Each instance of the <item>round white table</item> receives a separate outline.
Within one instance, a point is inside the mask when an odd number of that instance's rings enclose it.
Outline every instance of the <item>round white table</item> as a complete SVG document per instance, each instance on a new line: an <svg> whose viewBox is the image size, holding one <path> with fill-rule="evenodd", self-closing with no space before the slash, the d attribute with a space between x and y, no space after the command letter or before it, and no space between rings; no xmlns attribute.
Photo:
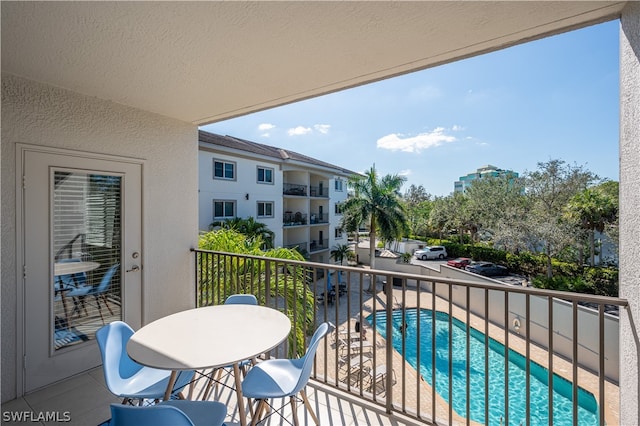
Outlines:
<svg viewBox="0 0 640 426"><path fill-rule="evenodd" d="M242 426L246 426L246 419L240 381L239 366L240 361L253 358L274 348L286 339L291 329L291 323L288 317L279 311L262 306L236 304L213 306L193 309L173 314L150 323L134 333L127 345L127 352L132 359L141 364L146 366L173 371L164 399L169 399L178 370L195 370L224 367L233 364L238 402L238 409Z"/></svg>
<svg viewBox="0 0 640 426"><path fill-rule="evenodd" d="M99 263L90 261L82 261L78 262L59 262L54 264L54 276L70 275L85 272L91 271L97 269L100 265Z"/></svg>

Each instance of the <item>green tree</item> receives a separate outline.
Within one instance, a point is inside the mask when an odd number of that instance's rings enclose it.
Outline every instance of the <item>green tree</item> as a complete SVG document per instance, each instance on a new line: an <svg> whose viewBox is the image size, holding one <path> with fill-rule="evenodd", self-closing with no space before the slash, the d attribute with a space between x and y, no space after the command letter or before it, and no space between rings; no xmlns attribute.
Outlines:
<svg viewBox="0 0 640 426"><path fill-rule="evenodd" d="M344 205L345 211L364 222L368 223L369 229L371 268L375 268L376 237L378 233L383 239L389 239L401 235L407 228L407 220L401 200L400 189L407 178L396 175L389 175L379 178L374 165L363 176L357 175L349 178L349 185L353 192Z"/></svg>
<svg viewBox="0 0 640 426"><path fill-rule="evenodd" d="M448 218L449 213L448 210L448 197L436 196L432 203L428 221L429 225L438 232L438 238L443 240L443 234L449 231L448 226L449 223Z"/></svg>
<svg viewBox="0 0 640 426"><path fill-rule="evenodd" d="M474 219L479 232L486 238L490 238L497 245L513 252L518 252L526 247L525 239L527 203L524 187L524 180L514 176L503 175L495 177L486 177L475 181L466 189L465 194L468 200L467 205L469 217Z"/></svg>
<svg viewBox="0 0 640 426"><path fill-rule="evenodd" d="M596 188L588 188L573 196L569 201L565 208L565 212L569 219L574 221L583 229L588 231L589 235L589 254L591 267L595 265L595 232L605 232L606 225L612 223L616 220L618 211L618 206L616 201L604 191L600 190Z"/></svg>
<svg viewBox="0 0 640 426"><path fill-rule="evenodd" d="M209 228L212 230L218 228L234 230L244 235L250 239L254 240L258 238L262 239L262 248L265 249L273 248L274 233L264 223L258 222L252 217L244 218L235 217L227 220L218 221L211 223Z"/></svg>
<svg viewBox="0 0 640 426"><path fill-rule="evenodd" d="M470 231L473 239L477 230L475 222L469 213L468 204L468 199L464 193L460 192L455 192L449 196L438 198L434 201L430 216L430 222L439 229L441 234L444 231L457 231L460 243L464 243L464 235L466 231Z"/></svg>
<svg viewBox="0 0 640 426"><path fill-rule="evenodd" d="M254 294L262 305L266 304L268 295L270 300L284 299L284 313L289 316L293 325L292 332L289 337L289 345L290 355L302 355L304 351L304 340L306 335L314 330L314 294L309 288L307 268L295 266L284 267L277 259L304 261L302 255L295 250L282 248L263 250L263 242L260 237L250 238L232 229L220 229L201 234L199 240L199 249L242 255L233 259L227 256L216 256L204 257L208 260L199 264L199 274L204 280L201 284L203 293L209 296L203 305L222 304L228 295L235 293ZM248 254L253 257L243 257Z"/></svg>
<svg viewBox="0 0 640 426"><path fill-rule="evenodd" d="M525 175L526 194L529 199L529 236L534 250L543 253L547 260L547 278L553 278L552 258L557 256L575 240L575 226L567 220L563 210L573 196L584 190L597 180L597 176L580 166L567 164L561 160L551 160L545 163L538 163L538 169Z"/></svg>
<svg viewBox="0 0 640 426"><path fill-rule="evenodd" d="M417 186L412 184L404 195L403 198L410 234L426 236L428 231L429 215L432 207L431 194L427 193L422 185Z"/></svg>
<svg viewBox="0 0 640 426"><path fill-rule="evenodd" d="M348 259L351 250L348 244L338 244L331 250L330 255L334 260L339 261L342 266L344 259Z"/></svg>

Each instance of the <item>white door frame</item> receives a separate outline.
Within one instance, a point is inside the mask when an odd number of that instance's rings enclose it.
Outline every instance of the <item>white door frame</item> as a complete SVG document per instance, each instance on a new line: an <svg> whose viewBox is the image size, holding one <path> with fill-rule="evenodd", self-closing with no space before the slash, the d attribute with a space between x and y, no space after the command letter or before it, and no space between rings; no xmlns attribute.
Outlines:
<svg viewBox="0 0 640 426"><path fill-rule="evenodd" d="M16 221L15 244L16 262L15 266L16 274L16 346L16 393L18 397L24 395L26 386L26 341L25 337L26 327L25 272L23 268L27 258L25 238L24 186L25 158L27 152L35 152L73 157L84 159L102 160L114 162L135 164L140 166L140 250L144 254L144 226L142 218L143 203L142 188L144 168L144 159L125 157L74 150L21 143L16 143L16 180L15 184L16 204ZM141 268L139 278L140 291L139 312L137 323L141 324L143 316L143 306L142 299L144 291L144 268ZM128 263L123 262L121 266L123 274L130 267L131 259L126 259ZM142 265L144 259L139 259L135 262Z"/></svg>

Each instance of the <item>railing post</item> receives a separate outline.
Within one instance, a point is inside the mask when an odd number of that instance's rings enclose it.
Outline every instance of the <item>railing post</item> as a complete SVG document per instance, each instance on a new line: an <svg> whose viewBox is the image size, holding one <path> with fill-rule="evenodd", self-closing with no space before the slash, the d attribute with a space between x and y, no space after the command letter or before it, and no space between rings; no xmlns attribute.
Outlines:
<svg viewBox="0 0 640 426"><path fill-rule="evenodd" d="M393 356L393 315L393 279L391 275L387 275L386 282L383 283L384 287L384 293L386 296L386 322L387 326L386 341L386 374L385 378L386 400L386 412L390 414L392 412L393 400L393 364L392 360Z"/></svg>
<svg viewBox="0 0 640 426"><path fill-rule="evenodd" d="M271 307L270 287L271 281L271 268L270 261L269 259L265 259L265 284L264 288L265 294L265 306L270 307Z"/></svg>

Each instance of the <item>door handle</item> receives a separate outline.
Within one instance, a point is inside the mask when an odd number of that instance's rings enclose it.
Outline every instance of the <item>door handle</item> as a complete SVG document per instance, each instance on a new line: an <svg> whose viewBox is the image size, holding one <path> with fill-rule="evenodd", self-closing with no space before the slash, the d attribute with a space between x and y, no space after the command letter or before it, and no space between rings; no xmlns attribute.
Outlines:
<svg viewBox="0 0 640 426"><path fill-rule="evenodd" d="M133 265L131 269L125 271L128 272L136 272L140 271L140 267L137 265Z"/></svg>

